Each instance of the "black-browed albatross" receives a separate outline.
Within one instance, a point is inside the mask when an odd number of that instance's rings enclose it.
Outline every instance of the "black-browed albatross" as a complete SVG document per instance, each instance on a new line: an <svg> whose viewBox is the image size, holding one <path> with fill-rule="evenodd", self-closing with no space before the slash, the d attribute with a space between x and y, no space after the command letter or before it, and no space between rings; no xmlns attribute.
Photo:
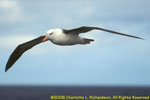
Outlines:
<svg viewBox="0 0 150 100"><path fill-rule="evenodd" d="M37 38L22 44L18 45L17 47L10 56L8 61L6 65L5 72L17 61L24 52L30 49L36 45L38 44L46 41L49 40L53 43L57 45L61 45L63 46L67 45L84 44L88 44L93 41L94 41L93 39L83 38L78 35L81 33L85 33L92 30L99 30L108 32L116 34L125 36L139 39L143 39L143 38L135 36L122 33L110 30L104 29L105 28L95 27L91 27L84 26L77 28L68 30L64 29L53 29L49 30L46 32L46 36L41 36Z"/></svg>

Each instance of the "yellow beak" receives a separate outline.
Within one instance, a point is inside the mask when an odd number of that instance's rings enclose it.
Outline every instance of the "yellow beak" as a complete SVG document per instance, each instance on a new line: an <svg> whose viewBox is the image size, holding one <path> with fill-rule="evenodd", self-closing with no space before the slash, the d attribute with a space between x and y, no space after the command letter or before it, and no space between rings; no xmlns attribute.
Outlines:
<svg viewBox="0 0 150 100"><path fill-rule="evenodd" d="M46 35L42 41L43 42L47 41L48 39L48 35Z"/></svg>

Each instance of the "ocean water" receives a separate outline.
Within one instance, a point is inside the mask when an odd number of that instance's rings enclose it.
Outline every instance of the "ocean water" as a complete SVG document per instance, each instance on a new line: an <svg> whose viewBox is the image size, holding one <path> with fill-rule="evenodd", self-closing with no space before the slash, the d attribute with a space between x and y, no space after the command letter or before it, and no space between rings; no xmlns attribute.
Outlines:
<svg viewBox="0 0 150 100"><path fill-rule="evenodd" d="M100 86L63 86L0 86L0 100L51 100L55 98L55 100L65 100L63 99L72 100L83 100L82 96L83 97L85 98L85 96L90 100L107 100L105 99L100 99L96 98L90 99L89 96L105 97L110 96L110 97L117 96L117 99L115 100L123 100L123 97L127 99L124 100L129 100L128 96L129 97L134 96L140 96L146 97L150 96L150 87L124 87ZM142 100L141 98L140 100Z"/></svg>

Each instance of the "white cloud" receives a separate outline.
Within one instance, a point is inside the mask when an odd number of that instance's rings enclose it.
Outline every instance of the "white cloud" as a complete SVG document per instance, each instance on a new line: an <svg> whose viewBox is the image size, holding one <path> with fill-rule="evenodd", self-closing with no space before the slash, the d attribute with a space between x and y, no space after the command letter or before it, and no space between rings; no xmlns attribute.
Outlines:
<svg viewBox="0 0 150 100"><path fill-rule="evenodd" d="M3 48L4 49L8 49L16 46L17 45L26 41L28 41L32 39L33 39L34 36L28 36L30 35L26 36L20 35L16 36L12 35L13 36L1 36L0 39L0 44L1 50Z"/></svg>
<svg viewBox="0 0 150 100"><path fill-rule="evenodd" d="M16 5L15 2L4 0L6 1L2 0L4 1L0 1L0 7L4 9L8 9L12 6Z"/></svg>
<svg viewBox="0 0 150 100"><path fill-rule="evenodd" d="M8 35L10 36L6 35L8 36L1 36L0 39L0 49L5 51L6 50L10 50L15 49L16 46L17 48L17 44L18 45L25 42L29 41L37 37L38 36L28 35ZM30 50L30 53L37 54L43 53L46 49L45 47L41 48L40 46L37 46L37 48L33 49Z"/></svg>
<svg viewBox="0 0 150 100"><path fill-rule="evenodd" d="M15 22L17 22L21 16L21 13L19 5L17 1L3 0L1 1L0 2L0 10L1 14L0 15L0 22L5 23L3 22L7 23L5 22L12 22L10 23Z"/></svg>

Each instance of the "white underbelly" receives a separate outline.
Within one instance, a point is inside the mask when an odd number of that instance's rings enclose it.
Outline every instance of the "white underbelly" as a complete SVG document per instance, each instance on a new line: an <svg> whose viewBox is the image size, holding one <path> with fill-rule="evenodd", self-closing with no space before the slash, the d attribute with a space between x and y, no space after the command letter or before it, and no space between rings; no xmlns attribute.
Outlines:
<svg viewBox="0 0 150 100"><path fill-rule="evenodd" d="M66 34L68 35L64 34L66 35L61 35L59 36L53 40L51 41L55 44L60 45L69 45L80 44L82 42L82 38L81 38L77 35L70 35Z"/></svg>

